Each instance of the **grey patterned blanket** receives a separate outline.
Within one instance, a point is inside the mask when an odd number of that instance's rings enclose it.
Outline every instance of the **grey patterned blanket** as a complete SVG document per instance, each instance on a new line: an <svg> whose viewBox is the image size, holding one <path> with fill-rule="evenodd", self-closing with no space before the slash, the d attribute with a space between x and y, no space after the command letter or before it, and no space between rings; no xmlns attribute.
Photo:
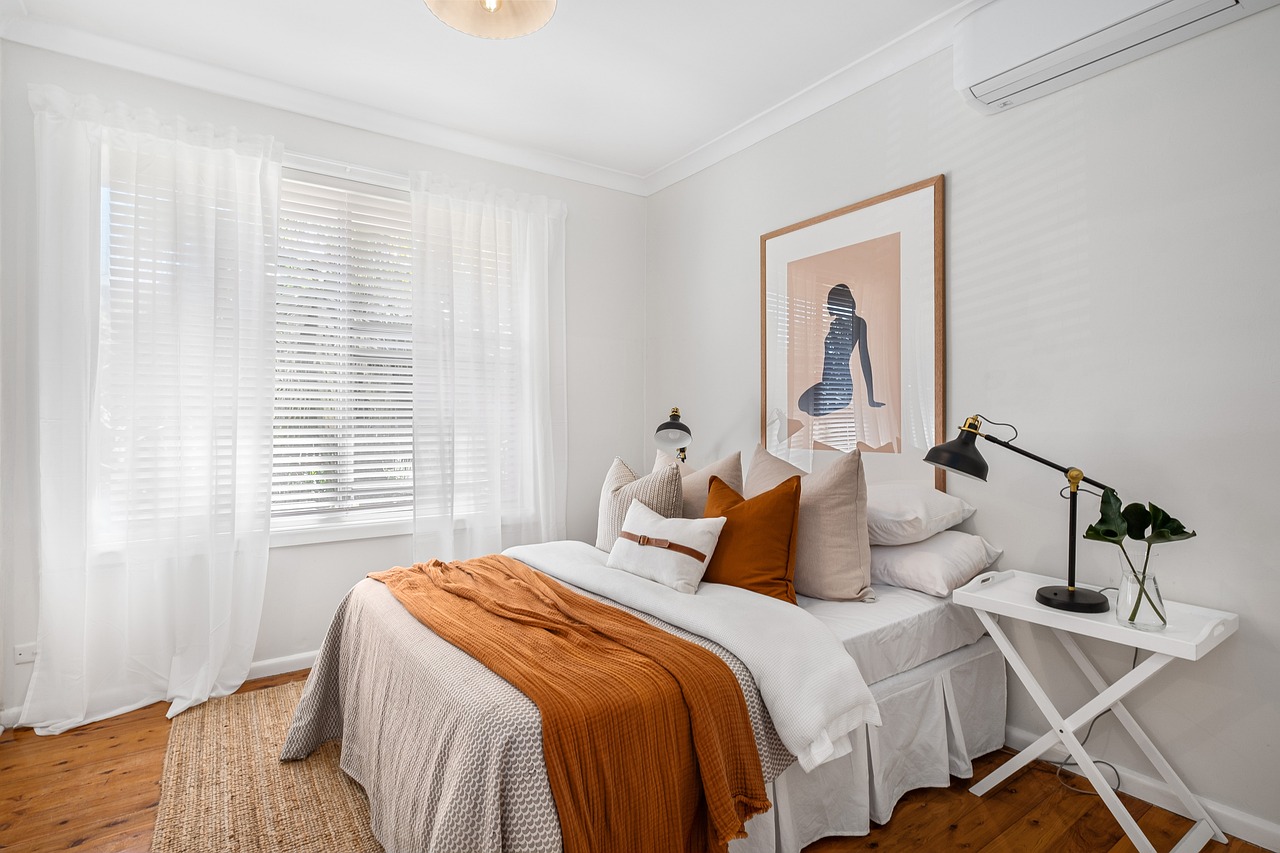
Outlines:
<svg viewBox="0 0 1280 853"><path fill-rule="evenodd" d="M341 738L343 770L361 785L369 797L372 831L387 850L462 853L559 851L561 847L556 809L543 764L540 715L536 706L519 691L415 620L382 584L366 579L350 591L336 612L296 711L280 759L303 760L323 741ZM645 621L710 650L727 662L743 690L766 781L770 781L795 760L778 737L747 666L722 647L633 608L622 607Z"/></svg>

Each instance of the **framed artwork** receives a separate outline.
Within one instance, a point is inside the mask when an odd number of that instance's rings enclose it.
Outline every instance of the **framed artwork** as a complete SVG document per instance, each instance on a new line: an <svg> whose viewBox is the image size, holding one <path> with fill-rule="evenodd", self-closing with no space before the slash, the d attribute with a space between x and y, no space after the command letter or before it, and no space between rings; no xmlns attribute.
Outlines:
<svg viewBox="0 0 1280 853"><path fill-rule="evenodd" d="M939 175L762 235L761 240L762 333L762 446L808 471L822 453L861 450L869 479L931 479L939 489L944 487L943 473L923 463L923 456L945 432L944 177Z"/></svg>

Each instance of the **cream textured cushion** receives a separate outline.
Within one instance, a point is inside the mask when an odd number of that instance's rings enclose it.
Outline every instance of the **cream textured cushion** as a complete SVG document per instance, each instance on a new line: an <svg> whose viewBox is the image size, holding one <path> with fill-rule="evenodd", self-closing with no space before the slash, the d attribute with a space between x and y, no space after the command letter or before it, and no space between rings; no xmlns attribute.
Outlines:
<svg viewBox="0 0 1280 853"><path fill-rule="evenodd" d="M625 516L622 531L656 540L657 544L641 544L620 536L614 542L607 561L607 565L662 584L682 593L695 594L726 521L724 517L704 519L665 518L638 501L632 502ZM664 546L668 541L702 553L703 560Z"/></svg>
<svg viewBox="0 0 1280 853"><path fill-rule="evenodd" d="M677 465L681 475L683 495L683 506L681 514L684 518L702 518L709 492L710 478L715 475L736 492L741 494L743 490L743 477L740 452L736 452L703 468L697 470L659 449L656 455L654 472L673 464Z"/></svg>
<svg viewBox="0 0 1280 853"><path fill-rule="evenodd" d="M871 550L872 581L916 590L935 596L944 597L976 576L994 562L1003 553L979 536L948 529L917 543L894 546L872 545Z"/></svg>
<svg viewBox="0 0 1280 853"><path fill-rule="evenodd" d="M596 548L609 552L617 538L632 500L637 500L663 517L680 516L682 497L681 479L676 465L671 465L640 478L619 458L615 457L602 487L599 508Z"/></svg>
<svg viewBox="0 0 1280 853"><path fill-rule="evenodd" d="M794 585L797 594L829 600L860 600L870 596L870 558L866 516L867 490L861 457L857 451L847 454L824 471L809 474L757 446L747 473L744 495L749 498L762 494L792 476L802 475Z"/></svg>
<svg viewBox="0 0 1280 853"><path fill-rule="evenodd" d="M960 499L923 484L903 483L877 483L868 495L867 520L871 545L902 545L922 541L967 519L976 509Z"/></svg>

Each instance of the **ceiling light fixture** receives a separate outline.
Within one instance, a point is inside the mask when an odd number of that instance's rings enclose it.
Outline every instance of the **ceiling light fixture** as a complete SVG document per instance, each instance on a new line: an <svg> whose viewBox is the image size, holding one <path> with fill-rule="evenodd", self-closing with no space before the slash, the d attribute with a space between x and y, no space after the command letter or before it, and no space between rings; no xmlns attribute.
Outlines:
<svg viewBox="0 0 1280 853"><path fill-rule="evenodd" d="M437 18L450 27L467 34L487 39L508 39L528 35L542 28L554 15L557 0L425 0L427 7Z"/></svg>

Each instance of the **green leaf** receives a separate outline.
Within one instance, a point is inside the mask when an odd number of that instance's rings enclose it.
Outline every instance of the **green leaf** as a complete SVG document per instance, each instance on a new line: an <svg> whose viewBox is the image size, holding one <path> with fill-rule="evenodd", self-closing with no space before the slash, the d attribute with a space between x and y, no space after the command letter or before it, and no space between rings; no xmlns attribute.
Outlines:
<svg viewBox="0 0 1280 853"><path fill-rule="evenodd" d="M1127 536L1132 539L1141 540L1146 534L1147 528L1152 524L1152 514L1143 504L1134 502L1124 507L1122 515L1127 525Z"/></svg>
<svg viewBox="0 0 1280 853"><path fill-rule="evenodd" d="M1122 513L1120 500L1113 489L1106 488L1103 493L1101 503L1101 514L1098 522L1088 527L1084 534L1084 538L1089 540L1107 542L1123 547L1123 543L1127 530L1127 523Z"/></svg>
<svg viewBox="0 0 1280 853"><path fill-rule="evenodd" d="M1185 540L1196 536L1195 531L1188 531L1182 523L1154 504L1150 504L1152 528L1150 534L1143 540L1150 544L1154 544Z"/></svg>

